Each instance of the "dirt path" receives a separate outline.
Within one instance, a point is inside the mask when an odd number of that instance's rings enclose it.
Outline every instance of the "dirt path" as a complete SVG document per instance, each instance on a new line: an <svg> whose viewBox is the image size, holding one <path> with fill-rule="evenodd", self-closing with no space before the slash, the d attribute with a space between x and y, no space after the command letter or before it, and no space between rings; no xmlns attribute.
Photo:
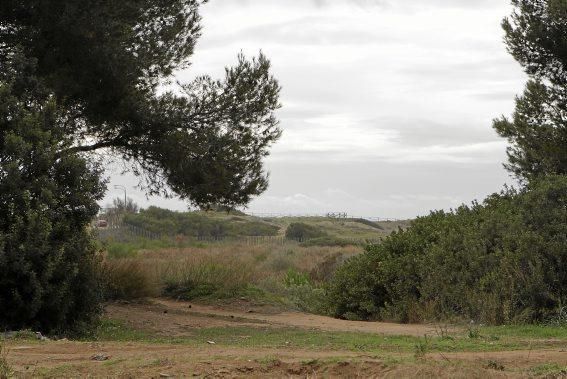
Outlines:
<svg viewBox="0 0 567 379"><path fill-rule="evenodd" d="M106 377L139 378L182 377L232 378L280 377L291 378L342 377L361 378L382 377L391 378L410 377L495 378L528 377L522 369L550 362L567 366L567 354L560 351L524 351L488 353L429 354L423 362L391 365L372 355L347 351L309 351L298 349L269 349L231 348L212 346L195 347L175 345L154 345L139 343L82 343L65 341L25 345L14 343L9 344L9 359L20 377ZM508 368L506 372L490 367L491 362L495 362L503 368ZM408 358L408 354L400 354L395 357L401 360ZM104 357L103 361L92 360L96 356Z"/></svg>
<svg viewBox="0 0 567 379"><path fill-rule="evenodd" d="M347 321L327 317L296 312L285 312L277 313L272 310L261 307L255 307L243 302L232 305L229 309L216 306L209 306L161 299L157 299L148 304L116 304L107 306L108 317L126 321L134 327L150 329L161 334L172 336L181 336L188 335L193 328L232 326L256 326L276 328L291 327L338 332L357 332L387 335L403 335L414 336L435 335L437 326L431 325L405 325L388 323Z"/></svg>

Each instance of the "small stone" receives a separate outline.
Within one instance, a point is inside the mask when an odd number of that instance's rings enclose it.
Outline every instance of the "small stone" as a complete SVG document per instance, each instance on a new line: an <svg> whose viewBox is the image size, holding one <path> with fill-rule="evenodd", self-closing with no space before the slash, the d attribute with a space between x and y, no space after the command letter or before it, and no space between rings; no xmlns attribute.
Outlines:
<svg viewBox="0 0 567 379"><path fill-rule="evenodd" d="M38 340L45 341L49 341L49 338L46 337L41 334L41 332L36 332L36 336Z"/></svg>
<svg viewBox="0 0 567 379"><path fill-rule="evenodd" d="M91 357L91 360L98 361L106 361L110 359L110 356L102 354L96 354Z"/></svg>

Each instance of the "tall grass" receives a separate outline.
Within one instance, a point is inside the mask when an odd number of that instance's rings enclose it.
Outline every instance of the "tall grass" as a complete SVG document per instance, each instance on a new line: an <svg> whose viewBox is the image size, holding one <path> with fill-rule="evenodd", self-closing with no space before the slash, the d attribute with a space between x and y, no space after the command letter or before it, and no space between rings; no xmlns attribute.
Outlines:
<svg viewBox="0 0 567 379"><path fill-rule="evenodd" d="M127 299L129 300L155 296L159 296L161 292L158 277L150 270L148 266L135 259L116 259L114 260L105 262L103 269L107 285L106 288L106 294L107 298L112 300Z"/></svg>
<svg viewBox="0 0 567 379"><path fill-rule="evenodd" d="M118 258L114 255L109 255L105 261L105 273L108 284L108 299L132 299L162 295L187 300L210 298L215 299L243 297L292 303L299 308L306 309L312 295L322 296L319 283L327 280L337 266L348 257L358 254L361 250L356 247L302 247L292 244L283 246L273 245L249 246L241 244L201 247L171 248L141 251L134 258ZM290 281L290 275L294 275L298 278L305 278L300 282Z"/></svg>

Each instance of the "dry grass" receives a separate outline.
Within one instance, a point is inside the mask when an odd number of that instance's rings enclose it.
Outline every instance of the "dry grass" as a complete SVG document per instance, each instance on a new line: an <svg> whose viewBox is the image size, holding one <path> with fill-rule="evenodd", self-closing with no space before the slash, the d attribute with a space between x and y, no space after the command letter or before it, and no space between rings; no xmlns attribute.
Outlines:
<svg viewBox="0 0 567 379"><path fill-rule="evenodd" d="M121 299L136 299L148 297L157 296L161 294L158 277L152 272L151 267L136 259L115 259L105 262L104 267L104 273L107 285L107 297L114 300Z"/></svg>
<svg viewBox="0 0 567 379"><path fill-rule="evenodd" d="M0 342L0 379L5 379L9 378L12 374L12 369L9 363L7 358L8 352L1 340Z"/></svg>
<svg viewBox="0 0 567 379"><path fill-rule="evenodd" d="M189 299L204 297L227 298L246 295L251 289L280 294L285 276L292 272L297 272L309 276L314 283L327 279L342 261L361 252L359 247L300 247L295 244L282 246L272 245L249 246L242 244L202 247L174 248L140 252L136 258L109 259L105 262L110 298L119 299L129 299L156 296L162 294L174 297Z"/></svg>

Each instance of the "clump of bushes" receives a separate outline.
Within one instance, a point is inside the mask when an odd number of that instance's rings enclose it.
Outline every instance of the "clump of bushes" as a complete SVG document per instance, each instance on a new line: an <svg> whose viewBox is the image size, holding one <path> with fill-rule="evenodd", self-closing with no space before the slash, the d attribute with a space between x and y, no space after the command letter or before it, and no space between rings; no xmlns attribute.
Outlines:
<svg viewBox="0 0 567 379"><path fill-rule="evenodd" d="M459 318L492 324L519 322L545 322L556 316L567 300L567 177L554 177L530 185L521 191L506 189L502 193L492 195L481 204L475 203L471 206L463 206L452 212L439 211L415 220L409 229L396 232L384 239L383 244L368 246L365 253L351 259L337 271L329 287L329 303L336 317L351 319L385 319L404 322L416 322Z"/></svg>
<svg viewBox="0 0 567 379"><path fill-rule="evenodd" d="M285 235L287 239L295 240L301 242L312 239L319 238L327 236L327 234L319 228L315 226L300 222L296 222L292 223L287 227Z"/></svg>

